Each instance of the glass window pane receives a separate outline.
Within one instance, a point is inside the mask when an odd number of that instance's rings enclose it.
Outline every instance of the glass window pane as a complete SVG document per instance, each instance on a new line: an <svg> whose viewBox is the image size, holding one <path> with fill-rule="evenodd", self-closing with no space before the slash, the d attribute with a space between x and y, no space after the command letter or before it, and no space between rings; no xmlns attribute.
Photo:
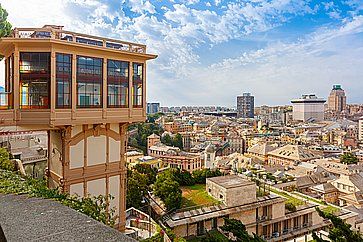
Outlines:
<svg viewBox="0 0 363 242"><path fill-rule="evenodd" d="M49 108L50 90L50 52L21 52L20 55L19 69L20 73L20 97L21 101L20 104L22 109L45 109Z"/></svg>
<svg viewBox="0 0 363 242"><path fill-rule="evenodd" d="M134 107L142 107L143 103L143 84L142 86L143 80L143 64L141 63L133 63L133 77L132 102Z"/></svg>
<svg viewBox="0 0 363 242"><path fill-rule="evenodd" d="M72 56L69 54L57 53L56 56L56 79L57 83L56 87L57 97L56 108L70 108L71 106L70 100L72 75L72 69L71 71L72 61Z"/></svg>
<svg viewBox="0 0 363 242"><path fill-rule="evenodd" d="M128 107L128 96L122 95L122 87L129 89L129 77L128 75L129 63L124 61L108 60L107 65L108 99L108 107L115 107L124 108Z"/></svg>
<svg viewBox="0 0 363 242"><path fill-rule="evenodd" d="M103 80L102 73L102 66L103 60L100 58L87 57L81 56L77 56L77 91L78 95L77 102L77 107L83 108L98 107L102 107L102 84Z"/></svg>

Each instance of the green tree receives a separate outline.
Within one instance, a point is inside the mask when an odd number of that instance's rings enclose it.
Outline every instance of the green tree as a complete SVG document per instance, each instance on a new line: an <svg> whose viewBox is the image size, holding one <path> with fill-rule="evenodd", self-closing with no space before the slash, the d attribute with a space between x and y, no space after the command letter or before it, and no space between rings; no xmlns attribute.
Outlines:
<svg viewBox="0 0 363 242"><path fill-rule="evenodd" d="M183 142L181 134L177 133L173 138L173 146L180 148L182 151L183 147Z"/></svg>
<svg viewBox="0 0 363 242"><path fill-rule="evenodd" d="M256 235L257 234L253 234L253 236L249 235L244 224L240 221L235 219L232 219L224 218L224 225L222 226L221 227L222 230L226 232L232 233L233 235L236 239L235 241L240 242L247 242L245 241L252 242L264 242L264 240Z"/></svg>
<svg viewBox="0 0 363 242"><path fill-rule="evenodd" d="M325 219L329 219L331 221L332 225L330 229L329 228L329 233L328 238L333 242L346 242L350 241L363 242L363 239L359 232L358 232L351 230L351 225L343 221L343 220L336 216L330 213L326 213L318 208L316 210L321 217ZM313 237L316 242L327 242L327 240L322 240L324 239L319 238L315 232L313 232Z"/></svg>
<svg viewBox="0 0 363 242"><path fill-rule="evenodd" d="M163 132L163 130L158 124L152 123L139 123L135 125L130 125L128 128L129 132L133 133L129 136L129 145L133 147L137 148L141 150L146 154L147 152L147 137L152 134L154 133L160 136ZM137 131L135 132L130 132L132 131Z"/></svg>
<svg viewBox="0 0 363 242"><path fill-rule="evenodd" d="M171 146L173 146L173 141L170 135L168 134L164 134L161 138L161 142L166 145Z"/></svg>
<svg viewBox="0 0 363 242"><path fill-rule="evenodd" d="M164 172L160 174L159 174L154 185L154 192L164 203L167 209L170 210L176 208L176 209L181 207L182 196L182 192L180 188L179 189L179 184L175 179L175 177L172 172Z"/></svg>
<svg viewBox="0 0 363 242"><path fill-rule="evenodd" d="M354 154L350 153L344 153L344 154L340 156L340 159L341 163L346 164L357 164L359 161L357 157Z"/></svg>
<svg viewBox="0 0 363 242"><path fill-rule="evenodd" d="M10 155L6 149L4 148L0 148L0 169L12 171L16 170L15 169L14 163L10 160Z"/></svg>
<svg viewBox="0 0 363 242"><path fill-rule="evenodd" d="M179 174L179 178L180 182L179 182L181 186L190 186L195 184L195 182L194 178L193 178L191 173L187 171L181 171Z"/></svg>
<svg viewBox="0 0 363 242"><path fill-rule="evenodd" d="M142 207L143 196L147 194L148 188L148 177L146 174L142 174L137 171L132 171L128 171L127 185L126 204L127 208L133 207L138 208Z"/></svg>
<svg viewBox="0 0 363 242"><path fill-rule="evenodd" d="M164 113L163 113L159 112L161 113L149 114L147 117L147 122L151 123L155 123L156 120L160 118L160 117L164 115Z"/></svg>
<svg viewBox="0 0 363 242"><path fill-rule="evenodd" d="M132 168L141 174L145 174L147 177L147 185L149 186L153 184L156 180L157 172L158 171L157 168L152 168L151 165L147 164L137 164Z"/></svg>
<svg viewBox="0 0 363 242"><path fill-rule="evenodd" d="M221 176L222 174L218 169L212 170L208 168L204 168L206 169L198 170L194 170L192 174L195 181L195 183L200 184L205 184L206 182L206 178L218 176Z"/></svg>
<svg viewBox="0 0 363 242"><path fill-rule="evenodd" d="M12 26L11 25L7 20L8 14L6 10L2 8L1 3L0 5L0 38L3 37L9 36L11 33ZM0 56L0 61L3 57L4 56Z"/></svg>

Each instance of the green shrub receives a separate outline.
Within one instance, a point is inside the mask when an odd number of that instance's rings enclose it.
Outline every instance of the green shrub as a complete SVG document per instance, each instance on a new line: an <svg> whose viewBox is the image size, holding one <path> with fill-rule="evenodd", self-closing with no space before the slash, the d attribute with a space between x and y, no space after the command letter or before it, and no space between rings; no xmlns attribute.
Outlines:
<svg viewBox="0 0 363 242"><path fill-rule="evenodd" d="M297 209L295 205L289 202L286 202L285 204L285 208L290 211L292 212L296 212Z"/></svg>
<svg viewBox="0 0 363 242"><path fill-rule="evenodd" d="M113 198L112 196L106 197L101 195L96 197L87 197L71 196L68 194L63 194L57 189L49 189L46 185L45 181L26 177L24 178L13 172L0 169L0 193L9 194L27 194L31 197L38 197L55 200L69 207L87 215L98 221L110 226L115 225L116 218L114 208L108 208L108 204Z"/></svg>
<svg viewBox="0 0 363 242"><path fill-rule="evenodd" d="M10 160L10 156L8 152L5 148L0 148L0 169L11 171L14 171L15 169L15 167L14 163Z"/></svg>

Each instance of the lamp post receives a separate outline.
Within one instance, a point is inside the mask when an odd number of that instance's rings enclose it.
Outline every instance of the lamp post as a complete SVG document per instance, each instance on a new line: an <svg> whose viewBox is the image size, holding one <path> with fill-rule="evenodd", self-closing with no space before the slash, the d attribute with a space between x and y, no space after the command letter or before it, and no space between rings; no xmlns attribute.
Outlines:
<svg viewBox="0 0 363 242"><path fill-rule="evenodd" d="M147 196L143 195L143 201L141 202L146 203L147 203L148 209L148 222L149 222L148 224L149 238L151 237L151 205L150 200ZM150 193L149 190L147 195L150 196Z"/></svg>

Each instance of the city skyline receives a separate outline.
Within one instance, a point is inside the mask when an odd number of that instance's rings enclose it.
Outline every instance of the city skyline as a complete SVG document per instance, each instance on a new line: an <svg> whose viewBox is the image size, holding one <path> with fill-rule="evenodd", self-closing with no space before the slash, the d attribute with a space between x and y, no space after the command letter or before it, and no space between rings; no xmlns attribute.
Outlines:
<svg viewBox="0 0 363 242"><path fill-rule="evenodd" d="M346 0L342 3L290 0L48 0L0 0L0 127L0 241L36 240L149 241L157 242L170 241L247 241L251 242L363 240L363 101L361 92L363 85L363 0ZM17 224L27 225L19 230ZM39 216L44 210L48 216Z"/></svg>
<svg viewBox="0 0 363 242"><path fill-rule="evenodd" d="M45 24L62 24L68 29L96 35L139 42L147 44L150 52L159 54L159 58L149 64L150 71L148 75L148 102L158 101L164 106L196 105L201 106L211 105L228 106L235 106L235 97L244 92L252 92L256 98L256 106L288 104L291 99L299 97L303 94L314 93L318 96L327 98L333 84L341 84L347 94L347 103L363 103L360 93L363 87L362 75L363 53L363 3L359 1L346 1L342 3L310 1L245 1L241 3L237 1L201 1L197 0L181 1L144 1L58 0L47 2L37 0L25 1L1 1L0 2L9 14L9 21L16 27L41 26ZM32 9L29 13L23 9Z"/></svg>

